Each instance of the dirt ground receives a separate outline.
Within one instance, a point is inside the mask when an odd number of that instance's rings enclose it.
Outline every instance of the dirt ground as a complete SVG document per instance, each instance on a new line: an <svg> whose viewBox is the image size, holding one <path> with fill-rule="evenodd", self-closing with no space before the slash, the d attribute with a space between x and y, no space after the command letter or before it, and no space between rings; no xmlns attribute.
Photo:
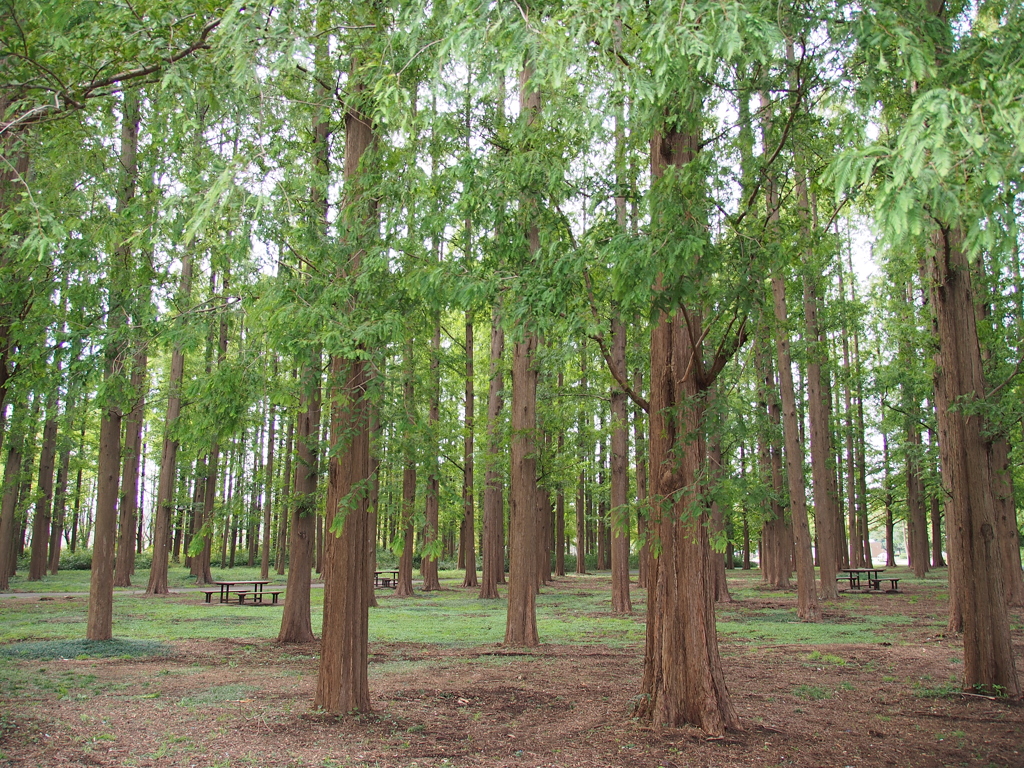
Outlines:
<svg viewBox="0 0 1024 768"><path fill-rule="evenodd" d="M878 595L867 601L866 611L898 611L917 618L891 643L819 645L766 645L735 636L721 639L726 678L744 728L712 741L694 729L654 729L629 717L641 675L642 647L546 645L524 654L497 646L456 648L416 644L372 644L370 676L374 713L340 721L310 712L317 670L318 645L294 646L226 640L173 643L173 655L153 658L14 662L54 683L0 703L0 765L39 768L74 766L133 766L214 768L359 766L369 768L540 766L649 768L786 766L875 768L885 766L1024 766L1024 705L958 694L954 682L962 673L960 638L936 633L936 600ZM1024 665L1024 634L1019 611L1014 614L1014 644L1019 667ZM769 608L792 606L792 594L780 593L759 601ZM832 620L842 620L842 601L830 607Z"/></svg>

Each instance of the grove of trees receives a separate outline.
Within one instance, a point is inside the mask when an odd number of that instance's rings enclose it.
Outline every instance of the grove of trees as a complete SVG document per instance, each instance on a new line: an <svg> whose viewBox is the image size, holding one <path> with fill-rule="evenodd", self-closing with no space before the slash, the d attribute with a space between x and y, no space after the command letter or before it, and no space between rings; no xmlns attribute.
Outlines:
<svg viewBox="0 0 1024 768"><path fill-rule="evenodd" d="M316 706L335 714L368 710L367 637L376 553L389 549L399 561L398 596L411 594L416 559L424 590L439 589L439 563L456 563L481 599L508 597L506 645L538 645L535 595L565 570L610 569L614 612L631 612L630 562L647 594L647 641L636 714L662 724L694 723L712 735L739 726L717 649L714 602L729 599L724 570L757 564L770 587L798 590L800 619L818 622L839 568L878 564L904 549L916 576L949 565L951 631L963 632L966 690L1020 698L1007 609L1024 604L1020 538L1024 310L1020 224L1024 200L1024 6L1012 0L761 3L744 0L503 2L139 0L107 3L0 0L0 454L4 462L0 527L0 590L23 562L30 582L56 572L68 552L90 550L92 569L87 638L108 640L114 632L113 587L131 585L138 555L152 555L148 594L167 594L169 562L185 561L199 584L212 580L211 568L245 564L289 574L279 642L310 642L322 628ZM312 627L309 594L314 571L325 580L323 628Z"/></svg>

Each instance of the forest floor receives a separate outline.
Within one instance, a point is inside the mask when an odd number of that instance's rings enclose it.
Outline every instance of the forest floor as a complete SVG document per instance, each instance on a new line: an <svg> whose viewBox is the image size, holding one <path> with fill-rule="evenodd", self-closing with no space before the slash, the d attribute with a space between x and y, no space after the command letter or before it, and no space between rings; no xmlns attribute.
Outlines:
<svg viewBox="0 0 1024 768"><path fill-rule="evenodd" d="M757 572L730 572L736 602L719 606L719 635L727 682L743 728L715 741L695 729L654 728L629 716L642 674L643 590L633 589L635 616L613 620L604 603L608 596L607 575L565 577L544 590L542 631L558 640L524 652L488 643L438 640L426 621L421 623L431 642L372 638L370 676L373 713L336 721L310 709L317 677L319 643L284 647L271 637L246 637L246 615L279 622L279 609L207 606L193 593L161 599L188 616L219 621L223 636L174 639L156 645L155 655L123 654L117 657L27 658L14 653L25 642L0 644L11 653L0 660L0 765L39 768L72 766L238 768L323 768L346 766L370 768L539 766L649 768L786 766L871 768L885 766L1024 766L1024 705L961 694L962 638L944 634L947 593L943 575L922 581L905 577L903 594L844 594L825 605L825 622L812 626L795 621L795 591L774 591L761 586ZM412 598L421 618L453 595L466 615L445 614L449 628L485 621L492 637L502 629L504 604L473 602L473 590L454 588ZM0 601L0 625L27 610L37 624L68 622L85 609L85 597L33 598ZM1017 667L1024 672L1024 620L1017 610L1011 619ZM410 605L382 590L370 622ZM567 642L557 623L579 635L580 642ZM187 634L187 618L175 622L176 632ZM130 637L134 620L117 635Z"/></svg>

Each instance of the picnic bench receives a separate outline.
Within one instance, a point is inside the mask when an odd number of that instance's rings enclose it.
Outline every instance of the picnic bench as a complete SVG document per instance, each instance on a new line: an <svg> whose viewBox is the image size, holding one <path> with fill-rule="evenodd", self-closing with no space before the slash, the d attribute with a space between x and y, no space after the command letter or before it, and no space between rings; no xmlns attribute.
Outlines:
<svg viewBox="0 0 1024 768"><path fill-rule="evenodd" d="M840 570L836 577L837 581L846 581L850 591L865 588L869 591L883 591L887 593L898 593L899 578L881 576L885 568L845 568ZM883 590L882 588L882 582L889 582L890 588Z"/></svg>
<svg viewBox="0 0 1024 768"><path fill-rule="evenodd" d="M374 578L374 586L385 588L397 588L398 569L392 570L381 570L375 571Z"/></svg>
<svg viewBox="0 0 1024 768"><path fill-rule="evenodd" d="M247 604L278 604L280 595L284 592L284 588L277 588L265 589L266 585L270 584L270 580L258 579L248 580L219 580L212 583L216 586L202 588L200 591L204 593L206 603L211 603L214 595L218 595L219 603L229 603L232 599L237 598L240 605ZM265 601L265 597L272 598L269 602Z"/></svg>

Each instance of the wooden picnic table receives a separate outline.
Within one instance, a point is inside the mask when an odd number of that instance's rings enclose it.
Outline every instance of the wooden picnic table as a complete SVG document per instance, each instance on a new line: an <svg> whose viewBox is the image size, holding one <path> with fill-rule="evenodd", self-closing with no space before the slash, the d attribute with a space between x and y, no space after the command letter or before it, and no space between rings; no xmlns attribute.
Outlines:
<svg viewBox="0 0 1024 768"><path fill-rule="evenodd" d="M899 579L880 576L886 568L842 568L837 575L837 580L843 580L847 581L851 590L860 590L864 585L869 590L883 591L880 584L884 581L889 581L892 587L885 592L897 592Z"/></svg>
<svg viewBox="0 0 1024 768"><path fill-rule="evenodd" d="M251 603L263 603L264 594L272 596L272 603L278 603L278 597L284 590L271 590L265 593L264 586L270 584L270 580L260 579L251 579L249 580L219 580L212 582L218 589L206 589L202 590L205 594L207 603L211 602L212 595L219 593L219 603L227 603L236 595L239 599L239 604L244 604L245 598L251 595ZM251 587L251 589L239 589L239 587Z"/></svg>
<svg viewBox="0 0 1024 768"><path fill-rule="evenodd" d="M379 570L375 571L374 582L374 587L380 587L397 588L398 568L391 570Z"/></svg>

